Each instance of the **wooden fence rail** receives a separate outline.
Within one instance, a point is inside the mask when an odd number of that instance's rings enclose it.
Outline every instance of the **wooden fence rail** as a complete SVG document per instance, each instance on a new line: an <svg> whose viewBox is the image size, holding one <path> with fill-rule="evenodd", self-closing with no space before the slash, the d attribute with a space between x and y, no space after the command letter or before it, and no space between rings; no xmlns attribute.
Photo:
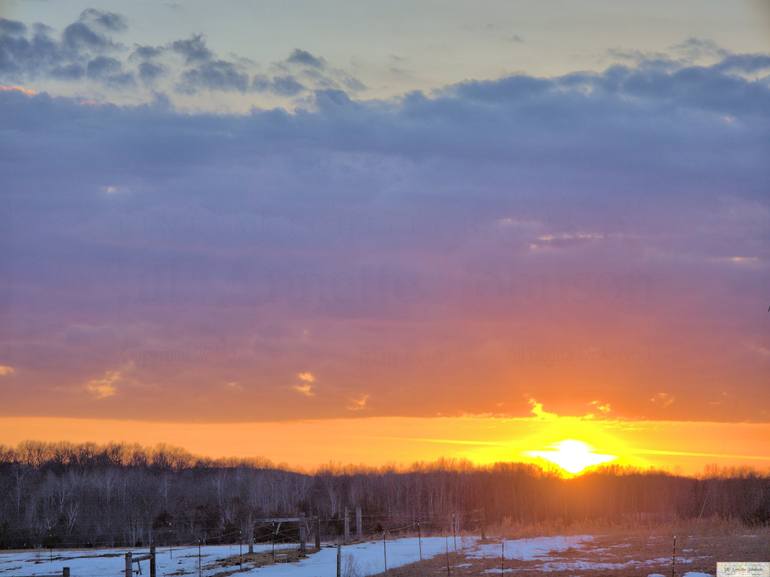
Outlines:
<svg viewBox="0 0 770 577"><path fill-rule="evenodd" d="M149 561L149 577L156 577L156 550L154 545L151 545L149 553L135 557L130 551L125 554L125 577L133 577L134 573L133 564L135 563L139 564L142 561ZM141 566L138 565L138 572L141 573Z"/></svg>

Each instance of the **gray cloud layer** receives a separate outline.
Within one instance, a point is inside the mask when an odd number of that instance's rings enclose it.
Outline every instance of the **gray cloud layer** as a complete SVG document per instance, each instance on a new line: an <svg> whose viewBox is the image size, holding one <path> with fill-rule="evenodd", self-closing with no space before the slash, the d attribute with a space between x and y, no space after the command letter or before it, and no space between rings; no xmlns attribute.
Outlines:
<svg viewBox="0 0 770 577"><path fill-rule="evenodd" d="M315 91L307 111L255 110L247 115L179 114L163 96L144 106L86 105L71 99L0 91L0 172L3 177L0 363L18 368L6 387L5 406L20 412L86 411L78 391L110 369L124 372L132 395L101 400L102 416L123 414L127 406L150 416L159 399L173 399L179 411L214 419L337 415L351 394L371 394L367 409L378 413L527 412L527 394L560 412L599 399L626 416L768 420L766 300L769 274L770 102L766 55L724 54L711 66L658 57L591 72L544 79L525 75L456 84L430 95L416 92L392 101L357 101L339 86ZM291 96L307 91L313 72L330 68L324 60L298 51L263 76L247 74L237 62L220 59L199 36L160 47L137 47L126 61L113 62L116 43L104 34L122 27L84 15L71 39L53 40L50 32L3 21L0 69L23 75L83 66L82 76L119 84L127 66L144 66L148 79L167 73L169 52L182 60L179 89L269 90ZM298 371L312 371L319 394L298 407L291 387ZM212 387L231 381L243 386L239 399L207 402ZM680 400L665 407L650 403L651 390Z"/></svg>

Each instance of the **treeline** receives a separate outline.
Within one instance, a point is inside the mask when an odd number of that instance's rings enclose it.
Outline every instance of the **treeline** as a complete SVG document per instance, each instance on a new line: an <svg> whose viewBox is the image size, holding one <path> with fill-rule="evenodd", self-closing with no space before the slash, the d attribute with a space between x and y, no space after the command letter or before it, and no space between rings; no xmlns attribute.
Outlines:
<svg viewBox="0 0 770 577"><path fill-rule="evenodd" d="M424 531L446 531L454 514L463 530L476 530L499 523L567 523L588 520L626 521L659 521L713 516L755 524L770 524L770 477L749 471L712 472L709 476L697 479L658 472L643 472L609 467L569 480L530 465L506 463L483 467L455 461L415 465L407 469L325 469L309 475L276 467L266 460L218 460L198 458L180 449L161 446L152 449L120 444L109 445L26 442L14 448L0 447L0 548L78 546L116 546L158 544L234 542L266 538L269 530L260 520L267 517L303 515L320 518L324 539L340 533L345 509L362 508L366 534L420 523Z"/></svg>

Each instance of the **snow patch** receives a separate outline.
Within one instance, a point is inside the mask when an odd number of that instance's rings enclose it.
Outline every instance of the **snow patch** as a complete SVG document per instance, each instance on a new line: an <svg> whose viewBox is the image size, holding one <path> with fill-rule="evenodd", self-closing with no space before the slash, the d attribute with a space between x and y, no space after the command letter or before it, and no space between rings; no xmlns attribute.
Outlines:
<svg viewBox="0 0 770 577"><path fill-rule="evenodd" d="M581 535L577 536L558 536L511 540L505 540L505 559L528 561L536 560L546 556L552 552L562 552L572 548L580 548L586 543L591 541L593 537L589 535ZM502 552L501 543L480 545L476 550L471 552L467 557L476 558L500 558Z"/></svg>

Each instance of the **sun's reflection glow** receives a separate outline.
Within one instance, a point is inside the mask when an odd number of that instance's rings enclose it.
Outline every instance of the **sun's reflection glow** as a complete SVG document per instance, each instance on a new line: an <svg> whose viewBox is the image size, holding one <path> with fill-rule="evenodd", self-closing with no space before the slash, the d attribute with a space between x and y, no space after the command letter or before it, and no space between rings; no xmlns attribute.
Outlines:
<svg viewBox="0 0 770 577"><path fill-rule="evenodd" d="M581 441L572 439L567 439L554 444L549 449L545 450L528 451L527 455L532 457L544 459L559 466L563 470L571 475L575 475L579 474L589 467L613 461L617 459L616 455L605 454L594 452L593 447Z"/></svg>

